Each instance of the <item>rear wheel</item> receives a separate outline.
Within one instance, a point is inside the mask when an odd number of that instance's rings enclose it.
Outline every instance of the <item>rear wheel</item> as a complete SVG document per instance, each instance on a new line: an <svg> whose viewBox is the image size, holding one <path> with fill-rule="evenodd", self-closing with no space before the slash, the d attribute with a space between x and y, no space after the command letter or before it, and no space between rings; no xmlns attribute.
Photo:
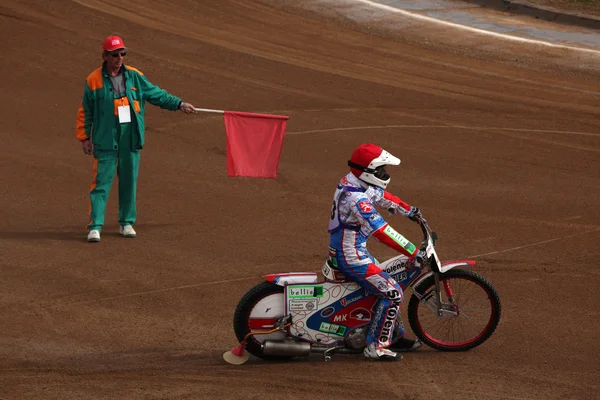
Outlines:
<svg viewBox="0 0 600 400"><path fill-rule="evenodd" d="M234 329L237 339L242 342L249 332L265 332L274 329L274 325L280 318L284 317L285 308L284 301L284 288L269 282L262 282L248 291L244 297L240 300L234 314ZM263 354L261 346L262 342L266 340L283 340L286 336L285 332L280 331L269 334L253 335L247 339L246 346L246 350L253 355L260 358L272 360L279 360L291 358L292 357L281 357L267 356Z"/></svg>
<svg viewBox="0 0 600 400"><path fill-rule="evenodd" d="M408 307L408 319L415 334L425 343L435 349L446 351L465 351L480 345L491 336L499 323L501 312L501 306L499 296L491 284L480 275L472 271L453 269L440 276L440 286L442 305L442 314L438 315L434 275L430 277L413 289L423 297L420 301L415 295L411 297Z"/></svg>

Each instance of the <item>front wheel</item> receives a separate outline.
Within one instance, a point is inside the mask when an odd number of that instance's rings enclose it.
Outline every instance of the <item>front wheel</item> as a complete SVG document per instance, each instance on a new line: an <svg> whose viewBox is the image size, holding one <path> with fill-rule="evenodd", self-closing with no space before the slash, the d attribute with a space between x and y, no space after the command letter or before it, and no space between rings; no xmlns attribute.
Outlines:
<svg viewBox="0 0 600 400"><path fill-rule="evenodd" d="M273 329L276 322L284 316L284 288L275 284L265 281L250 289L240 301L234 313L234 331L238 340L242 342L248 333L253 332L265 332ZM267 356L263 354L261 345L264 340L283 340L286 335L281 330L270 334L260 334L251 336L247 339L246 346L246 350L253 355L260 358L272 360L280 360L290 358L286 357Z"/></svg>
<svg viewBox="0 0 600 400"><path fill-rule="evenodd" d="M412 295L408 307L408 319L415 334L426 344L435 349L446 351L465 351L480 345L492 335L499 323L501 312L501 306L499 296L491 284L480 275L472 271L453 269L440 276L440 288L441 296L436 292L434 276L429 277L413 290L422 295L422 300ZM437 298L441 298L442 310L438 312Z"/></svg>

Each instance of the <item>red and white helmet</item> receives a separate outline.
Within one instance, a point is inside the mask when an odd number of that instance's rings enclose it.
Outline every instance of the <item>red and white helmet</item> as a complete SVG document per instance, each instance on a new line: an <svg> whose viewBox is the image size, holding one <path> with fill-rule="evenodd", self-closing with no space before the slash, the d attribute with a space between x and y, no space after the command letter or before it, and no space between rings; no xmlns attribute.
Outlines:
<svg viewBox="0 0 600 400"><path fill-rule="evenodd" d="M368 184L376 186L385 189L390 182L391 178L385 169L385 165L400 165L400 159L392 155L380 147L373 144L362 144L353 151L351 158L348 162L352 173L358 178Z"/></svg>

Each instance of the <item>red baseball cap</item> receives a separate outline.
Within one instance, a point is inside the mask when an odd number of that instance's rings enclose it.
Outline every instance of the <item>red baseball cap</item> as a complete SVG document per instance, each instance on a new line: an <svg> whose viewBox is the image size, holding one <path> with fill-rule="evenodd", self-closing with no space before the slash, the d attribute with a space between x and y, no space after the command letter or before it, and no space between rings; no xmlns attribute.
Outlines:
<svg viewBox="0 0 600 400"><path fill-rule="evenodd" d="M116 36L113 35L106 38L103 42L102 46L103 50L111 52L112 51L119 49L125 48L123 41L120 37Z"/></svg>

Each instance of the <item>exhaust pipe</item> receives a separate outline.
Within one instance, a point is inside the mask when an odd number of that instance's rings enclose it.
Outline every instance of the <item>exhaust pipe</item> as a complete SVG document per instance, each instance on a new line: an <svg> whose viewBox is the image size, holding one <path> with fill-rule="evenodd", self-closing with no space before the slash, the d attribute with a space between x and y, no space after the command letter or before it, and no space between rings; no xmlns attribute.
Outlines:
<svg viewBox="0 0 600 400"><path fill-rule="evenodd" d="M262 351L264 355L273 356L292 357L301 356L305 357L309 356L311 349L311 344L307 342L286 340L280 341L269 340L265 340L262 344Z"/></svg>

